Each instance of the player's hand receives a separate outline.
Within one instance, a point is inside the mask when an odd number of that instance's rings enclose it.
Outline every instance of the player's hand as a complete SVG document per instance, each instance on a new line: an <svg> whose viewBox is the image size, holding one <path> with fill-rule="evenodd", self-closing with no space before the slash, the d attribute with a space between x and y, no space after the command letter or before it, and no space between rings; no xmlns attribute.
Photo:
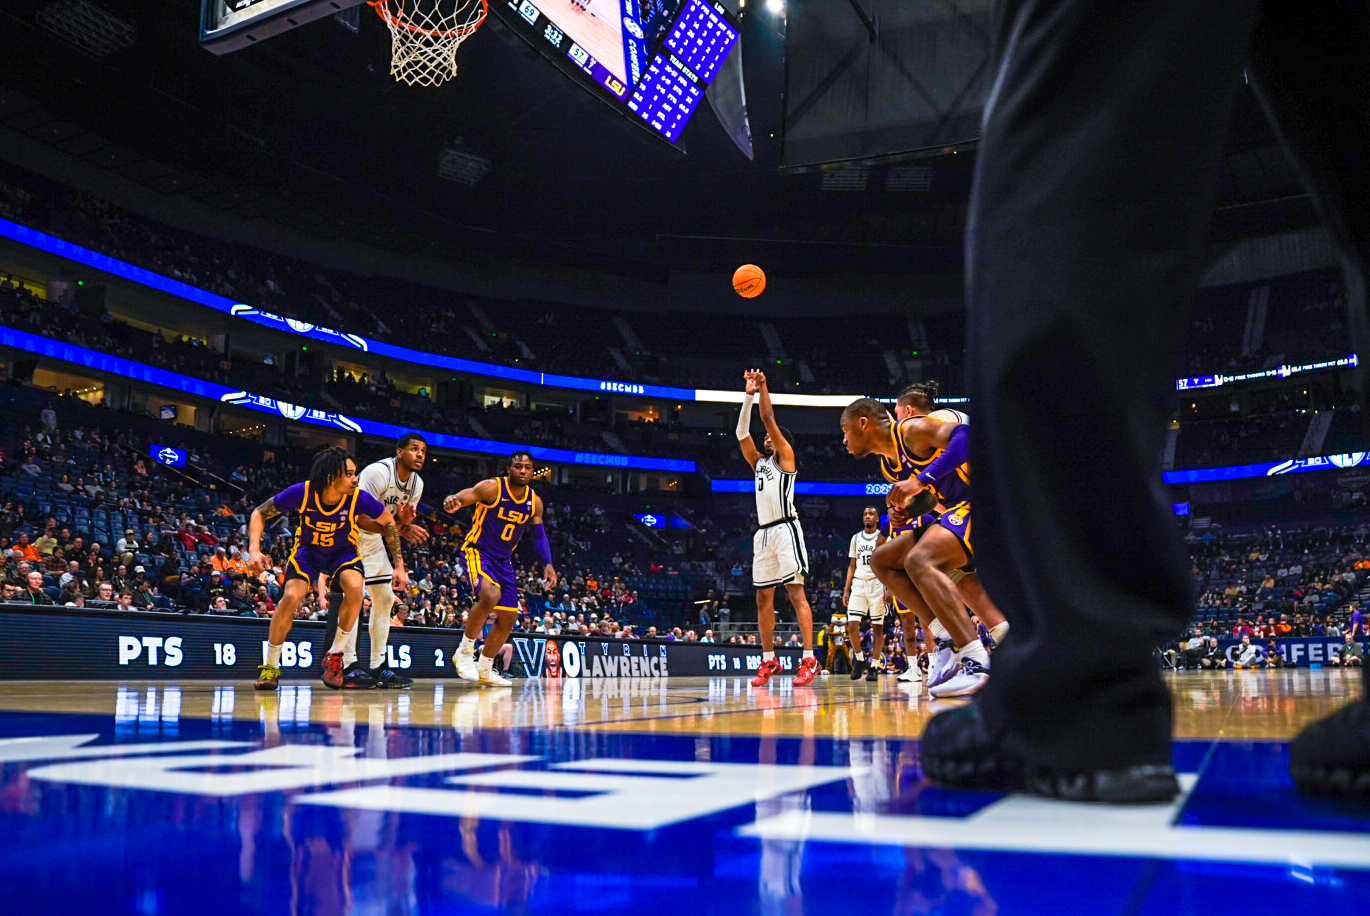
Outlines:
<svg viewBox="0 0 1370 916"><path fill-rule="evenodd" d="M418 526L411 524L405 524L400 529L400 535L407 541L411 543L418 544L427 540L428 536L428 532L424 529Z"/></svg>
<svg viewBox="0 0 1370 916"><path fill-rule="evenodd" d="M259 549L250 549L247 564L249 572L254 575L259 575L265 571L267 565L264 557Z"/></svg>
<svg viewBox="0 0 1370 916"><path fill-rule="evenodd" d="M451 494L444 499L442 505L443 511L452 514L458 511L461 507L460 501L457 494Z"/></svg>
<svg viewBox="0 0 1370 916"><path fill-rule="evenodd" d="M396 508L395 516L398 523L402 526L412 523L416 517L416 510L413 504L407 503L400 503Z"/></svg>
<svg viewBox="0 0 1370 916"><path fill-rule="evenodd" d="M329 608L328 601L326 595L327 591L325 586L323 584L319 584L316 588L317 599L320 609L326 612Z"/></svg>
<svg viewBox="0 0 1370 916"><path fill-rule="evenodd" d="M908 513L904 507L894 507L890 506L887 512L888 517L893 526L900 527L906 525L909 521Z"/></svg>
<svg viewBox="0 0 1370 916"><path fill-rule="evenodd" d="M849 605L851 593L849 588L843 591L841 602L844 609Z"/></svg>
<svg viewBox="0 0 1370 916"><path fill-rule="evenodd" d="M748 370L744 372L745 394L755 396L759 391L759 386L756 380L757 370Z"/></svg>
<svg viewBox="0 0 1370 916"><path fill-rule="evenodd" d="M392 574L391 584L392 590L396 595L403 595L408 593L409 584L409 580L407 572L403 566L397 566L394 570Z"/></svg>
<svg viewBox="0 0 1370 916"><path fill-rule="evenodd" d="M761 389L765 389L767 385L767 380L764 372L758 369L753 371L755 383L759 392Z"/></svg>
<svg viewBox="0 0 1370 916"><path fill-rule="evenodd" d="M552 564L547 564L544 568L543 575L545 587L549 589L554 588L558 581L558 575Z"/></svg>
<svg viewBox="0 0 1370 916"><path fill-rule="evenodd" d="M910 478L892 484L887 494L887 505L901 509L905 508L914 497L925 488L924 484L916 478Z"/></svg>

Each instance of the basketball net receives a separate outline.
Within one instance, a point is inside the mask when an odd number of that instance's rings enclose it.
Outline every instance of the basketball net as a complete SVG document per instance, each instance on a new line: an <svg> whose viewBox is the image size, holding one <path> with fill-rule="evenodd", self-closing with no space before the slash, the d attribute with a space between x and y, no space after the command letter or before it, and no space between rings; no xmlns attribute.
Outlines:
<svg viewBox="0 0 1370 916"><path fill-rule="evenodd" d="M367 0L388 27L392 38L392 59L391 74L396 80L411 86L439 86L455 77L458 69L456 58L460 45L478 30L488 12L488 0Z"/></svg>

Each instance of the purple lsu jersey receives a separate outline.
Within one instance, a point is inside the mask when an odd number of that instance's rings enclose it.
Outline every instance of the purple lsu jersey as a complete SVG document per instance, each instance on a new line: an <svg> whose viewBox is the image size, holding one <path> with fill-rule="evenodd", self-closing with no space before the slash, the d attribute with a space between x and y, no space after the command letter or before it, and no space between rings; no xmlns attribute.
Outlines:
<svg viewBox="0 0 1370 916"><path fill-rule="evenodd" d="M363 515L376 519L385 513L385 507L372 494L357 488L330 507L325 505L319 493L307 481L293 485L273 496L274 506L283 513L298 512L298 522L292 554L292 562L306 578L312 579L317 573L333 574L336 570L358 558L358 538L357 517Z"/></svg>
<svg viewBox="0 0 1370 916"><path fill-rule="evenodd" d="M880 456L880 469L883 476L891 483L909 479L916 476L942 454L943 449L938 449L926 457L915 457L908 449L903 438L903 425L913 419L920 419L924 417L910 417L896 425L891 434L899 456L896 462L883 455ZM950 507L969 500L970 468L968 461L958 466L953 474L944 475L935 489L942 505Z"/></svg>
<svg viewBox="0 0 1370 916"><path fill-rule="evenodd" d="M531 524L533 518L535 496L531 486L526 486L523 498L515 499L507 477L499 477L499 497L494 504L478 504L463 546L467 549L473 548L488 557L501 560L508 560L526 528Z"/></svg>

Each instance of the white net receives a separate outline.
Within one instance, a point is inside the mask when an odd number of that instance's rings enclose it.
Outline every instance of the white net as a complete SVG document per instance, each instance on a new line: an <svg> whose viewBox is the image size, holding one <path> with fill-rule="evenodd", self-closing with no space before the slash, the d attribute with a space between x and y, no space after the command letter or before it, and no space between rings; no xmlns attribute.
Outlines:
<svg viewBox="0 0 1370 916"><path fill-rule="evenodd" d="M457 75L457 53L461 44L478 30L488 12L488 0L367 0L390 30L392 41L392 60L391 73L397 81L413 86L440 86Z"/></svg>

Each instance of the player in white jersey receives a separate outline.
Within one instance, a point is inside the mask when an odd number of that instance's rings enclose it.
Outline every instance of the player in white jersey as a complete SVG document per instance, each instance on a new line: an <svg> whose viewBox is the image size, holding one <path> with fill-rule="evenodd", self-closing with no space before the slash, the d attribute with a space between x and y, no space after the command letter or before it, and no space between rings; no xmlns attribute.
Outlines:
<svg viewBox="0 0 1370 916"><path fill-rule="evenodd" d="M863 529L852 537L849 546L849 561L842 599L846 612L848 635L854 654L851 679L858 680L866 672L868 681L878 680L878 660L883 656L884 636L884 619L886 615L886 592L871 566L871 558L876 548L884 539L879 529L880 513L878 507L868 506L863 511ZM863 620L868 621L872 632L871 658L868 663L862 650L861 625Z"/></svg>
<svg viewBox="0 0 1370 916"><path fill-rule="evenodd" d="M811 611L803 586L809 568L802 530L794 506L796 467L793 447L776 422L764 373L754 369L745 373L745 396L735 432L743 456L755 472L758 530L754 536L753 581L756 596L759 637L763 659L751 684L761 686L782 669L774 654L774 587L783 585L796 613L803 649L800 666L793 682L800 687L811 684L820 666L814 655ZM756 449L750 432L751 412L754 400L759 400L761 418L766 429L763 454Z"/></svg>
<svg viewBox="0 0 1370 916"><path fill-rule="evenodd" d="M363 565L365 588L372 602L368 628L370 639L370 665L362 666L356 654L357 637L360 627L354 627L343 661L345 666L344 687L409 688L413 681L395 672L386 662L391 617L396 598L390 584L392 572L391 561L380 536L363 530L360 536L359 552ZM420 543L427 539L428 532L414 523L423 490L423 482L419 474L426 460L426 442L421 435L409 431L398 439L394 457L379 460L364 468L358 478L358 486L378 499L398 520L401 536L412 543ZM367 684L368 674L374 684Z"/></svg>

